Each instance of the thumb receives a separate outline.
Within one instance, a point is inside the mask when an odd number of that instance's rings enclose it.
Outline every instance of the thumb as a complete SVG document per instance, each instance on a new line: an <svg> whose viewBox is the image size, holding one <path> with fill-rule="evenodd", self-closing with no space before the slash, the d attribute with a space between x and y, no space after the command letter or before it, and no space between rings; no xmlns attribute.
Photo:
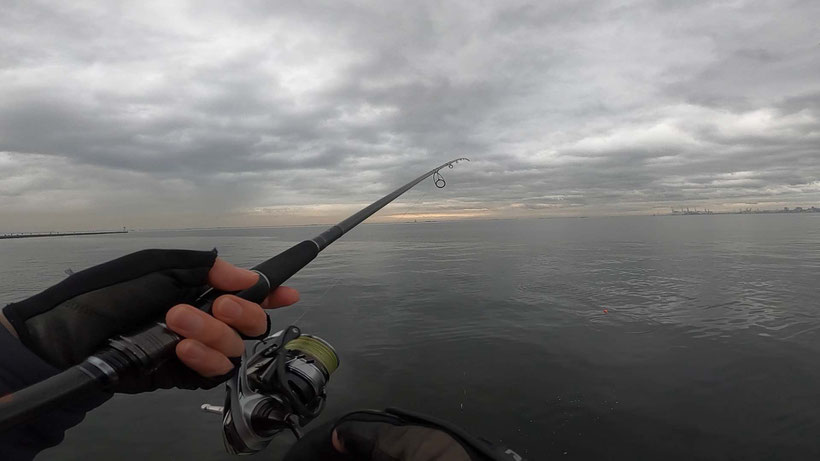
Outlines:
<svg viewBox="0 0 820 461"><path fill-rule="evenodd" d="M317 460L330 461L351 461L350 457L335 449L335 443L332 443L334 438L333 423L329 422L318 427L312 430L299 439L288 451L282 461L313 461Z"/></svg>
<svg viewBox="0 0 820 461"><path fill-rule="evenodd" d="M375 449L380 432L384 431L389 426L384 423L353 421L344 421L335 428L332 435L332 444L337 451L366 459L370 459Z"/></svg>

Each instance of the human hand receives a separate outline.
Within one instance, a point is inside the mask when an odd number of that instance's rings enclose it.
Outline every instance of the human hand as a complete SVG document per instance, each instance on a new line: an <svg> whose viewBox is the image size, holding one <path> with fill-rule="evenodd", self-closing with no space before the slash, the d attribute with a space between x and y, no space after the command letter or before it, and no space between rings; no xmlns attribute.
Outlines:
<svg viewBox="0 0 820 461"><path fill-rule="evenodd" d="M137 369L120 376L115 388L115 392L136 393L162 388L210 388L222 382L232 367L228 358L241 355L242 344L236 330L248 335L265 333L267 321L262 307L277 307L293 303L299 298L295 290L284 288L275 291L259 306L228 295L221 297L214 307L214 317L199 311L190 306L210 284L220 289L242 289L256 282L257 274L237 268L217 258L216 251L164 250L143 250L75 273L57 284L36 295L3 308L3 313L23 344L51 365L63 370L77 364L99 350L111 337L134 333L154 322L164 320L170 328L185 337L173 355L157 364L149 374ZM231 317L233 302L239 305L238 316Z"/></svg>
<svg viewBox="0 0 820 461"><path fill-rule="evenodd" d="M470 456L464 446L450 435L441 430L419 425L408 424L403 421L391 421L389 417L384 421L380 421L369 414L363 414L363 419L353 419L349 416L335 427L331 436L331 444L336 452L346 455L357 460L370 461L385 459L400 461L437 461L442 460L461 461L484 460L488 458L477 456Z"/></svg>
<svg viewBox="0 0 820 461"><path fill-rule="evenodd" d="M214 300L212 316L188 304L178 304L171 308L165 316L166 324L169 328L185 338L176 345L176 354L180 361L204 377L212 377L226 374L234 367L228 357L239 357L244 350L244 344L237 331L249 337L254 337L265 333L268 327L267 315L263 309L272 309L291 305L299 300L299 293L293 288L282 286L272 291L260 305L233 295L224 295ZM258 274L250 270L239 268L217 257L208 274L208 284L217 289L225 291L238 291L252 286L258 281Z"/></svg>
<svg viewBox="0 0 820 461"><path fill-rule="evenodd" d="M318 459L330 461L367 461L384 460L407 461L436 461L443 460L466 461L525 461L514 451L504 446L492 444L485 439L475 437L450 423L428 416L396 409L389 409L383 412L371 410L355 411L316 428L306 434L295 443L285 455L284 461L306 461Z"/></svg>

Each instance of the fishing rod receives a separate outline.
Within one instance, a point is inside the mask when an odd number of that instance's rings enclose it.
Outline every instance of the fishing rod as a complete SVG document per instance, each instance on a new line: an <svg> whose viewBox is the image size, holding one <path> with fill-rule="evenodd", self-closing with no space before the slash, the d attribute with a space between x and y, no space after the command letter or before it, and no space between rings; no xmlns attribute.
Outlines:
<svg viewBox="0 0 820 461"><path fill-rule="evenodd" d="M296 326L290 327L262 341L263 349L247 359L229 385L229 400L231 383L237 390L241 385L245 391L266 391L270 397L286 406L287 414L277 415L278 407L252 408L245 405L241 408L248 413L239 418L223 410L227 422L233 427L247 419L248 425L254 417L280 422L285 419L285 425L296 432L296 427L316 416L323 406L323 387L319 390L315 385L324 375L324 383L338 364L338 358L330 345L318 338L302 335ZM0 398L0 432L32 419L75 399L96 391L112 389L122 377L134 374L149 374L160 361L172 354L181 337L172 331L163 322L157 322L138 333L110 338L107 345L81 363L36 384ZM313 238L299 243L252 268L259 276L256 285L232 294L260 304L274 288L279 286L308 264L325 248L366 219L431 175L437 188L443 188L446 184L439 171L468 158L458 158L438 166L383 197ZM211 313L213 303L224 291L208 289L193 304L204 312ZM257 423L256 432L266 436L283 427L260 428ZM239 437L247 438L246 428L239 427ZM225 433L226 438L238 435ZM248 384L248 376L255 382Z"/></svg>

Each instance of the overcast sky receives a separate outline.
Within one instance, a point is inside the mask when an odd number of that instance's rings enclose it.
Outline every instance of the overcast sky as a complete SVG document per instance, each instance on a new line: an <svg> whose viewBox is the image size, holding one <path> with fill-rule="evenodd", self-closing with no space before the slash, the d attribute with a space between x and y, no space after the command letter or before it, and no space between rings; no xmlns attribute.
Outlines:
<svg viewBox="0 0 820 461"><path fill-rule="evenodd" d="M40 2L2 0L0 23L0 231L102 228L270 225L333 221L449 158L468 156L472 162L444 172L448 187L437 191L430 180L379 215L382 221L420 217L452 218L667 213L671 207L758 208L820 204L820 3L816 1L514 1L228 2Z"/></svg>

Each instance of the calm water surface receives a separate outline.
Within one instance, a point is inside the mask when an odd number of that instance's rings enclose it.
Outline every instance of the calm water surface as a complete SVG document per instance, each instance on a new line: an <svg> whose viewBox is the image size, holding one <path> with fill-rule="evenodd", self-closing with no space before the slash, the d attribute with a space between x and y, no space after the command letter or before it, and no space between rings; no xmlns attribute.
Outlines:
<svg viewBox="0 0 820 461"><path fill-rule="evenodd" d="M283 327L298 318L303 331L327 338L340 353L342 365L332 379L325 419L356 408L404 407L452 420L477 434L509 444L532 459L820 459L820 215L714 216L564 219L361 226L331 247L289 283L304 294L299 305L271 313L275 325ZM221 403L222 388L207 391L163 391L137 396L117 396L68 433L64 444L41 454L39 460L144 459L225 460L218 417L199 412L201 402ZM4 304L34 293L62 279L66 268L77 270L145 247L219 249L221 257L247 267L317 232L319 228L141 232L124 235L12 240L0 241L0 303ZM278 459L288 443L284 438L254 459Z"/></svg>

